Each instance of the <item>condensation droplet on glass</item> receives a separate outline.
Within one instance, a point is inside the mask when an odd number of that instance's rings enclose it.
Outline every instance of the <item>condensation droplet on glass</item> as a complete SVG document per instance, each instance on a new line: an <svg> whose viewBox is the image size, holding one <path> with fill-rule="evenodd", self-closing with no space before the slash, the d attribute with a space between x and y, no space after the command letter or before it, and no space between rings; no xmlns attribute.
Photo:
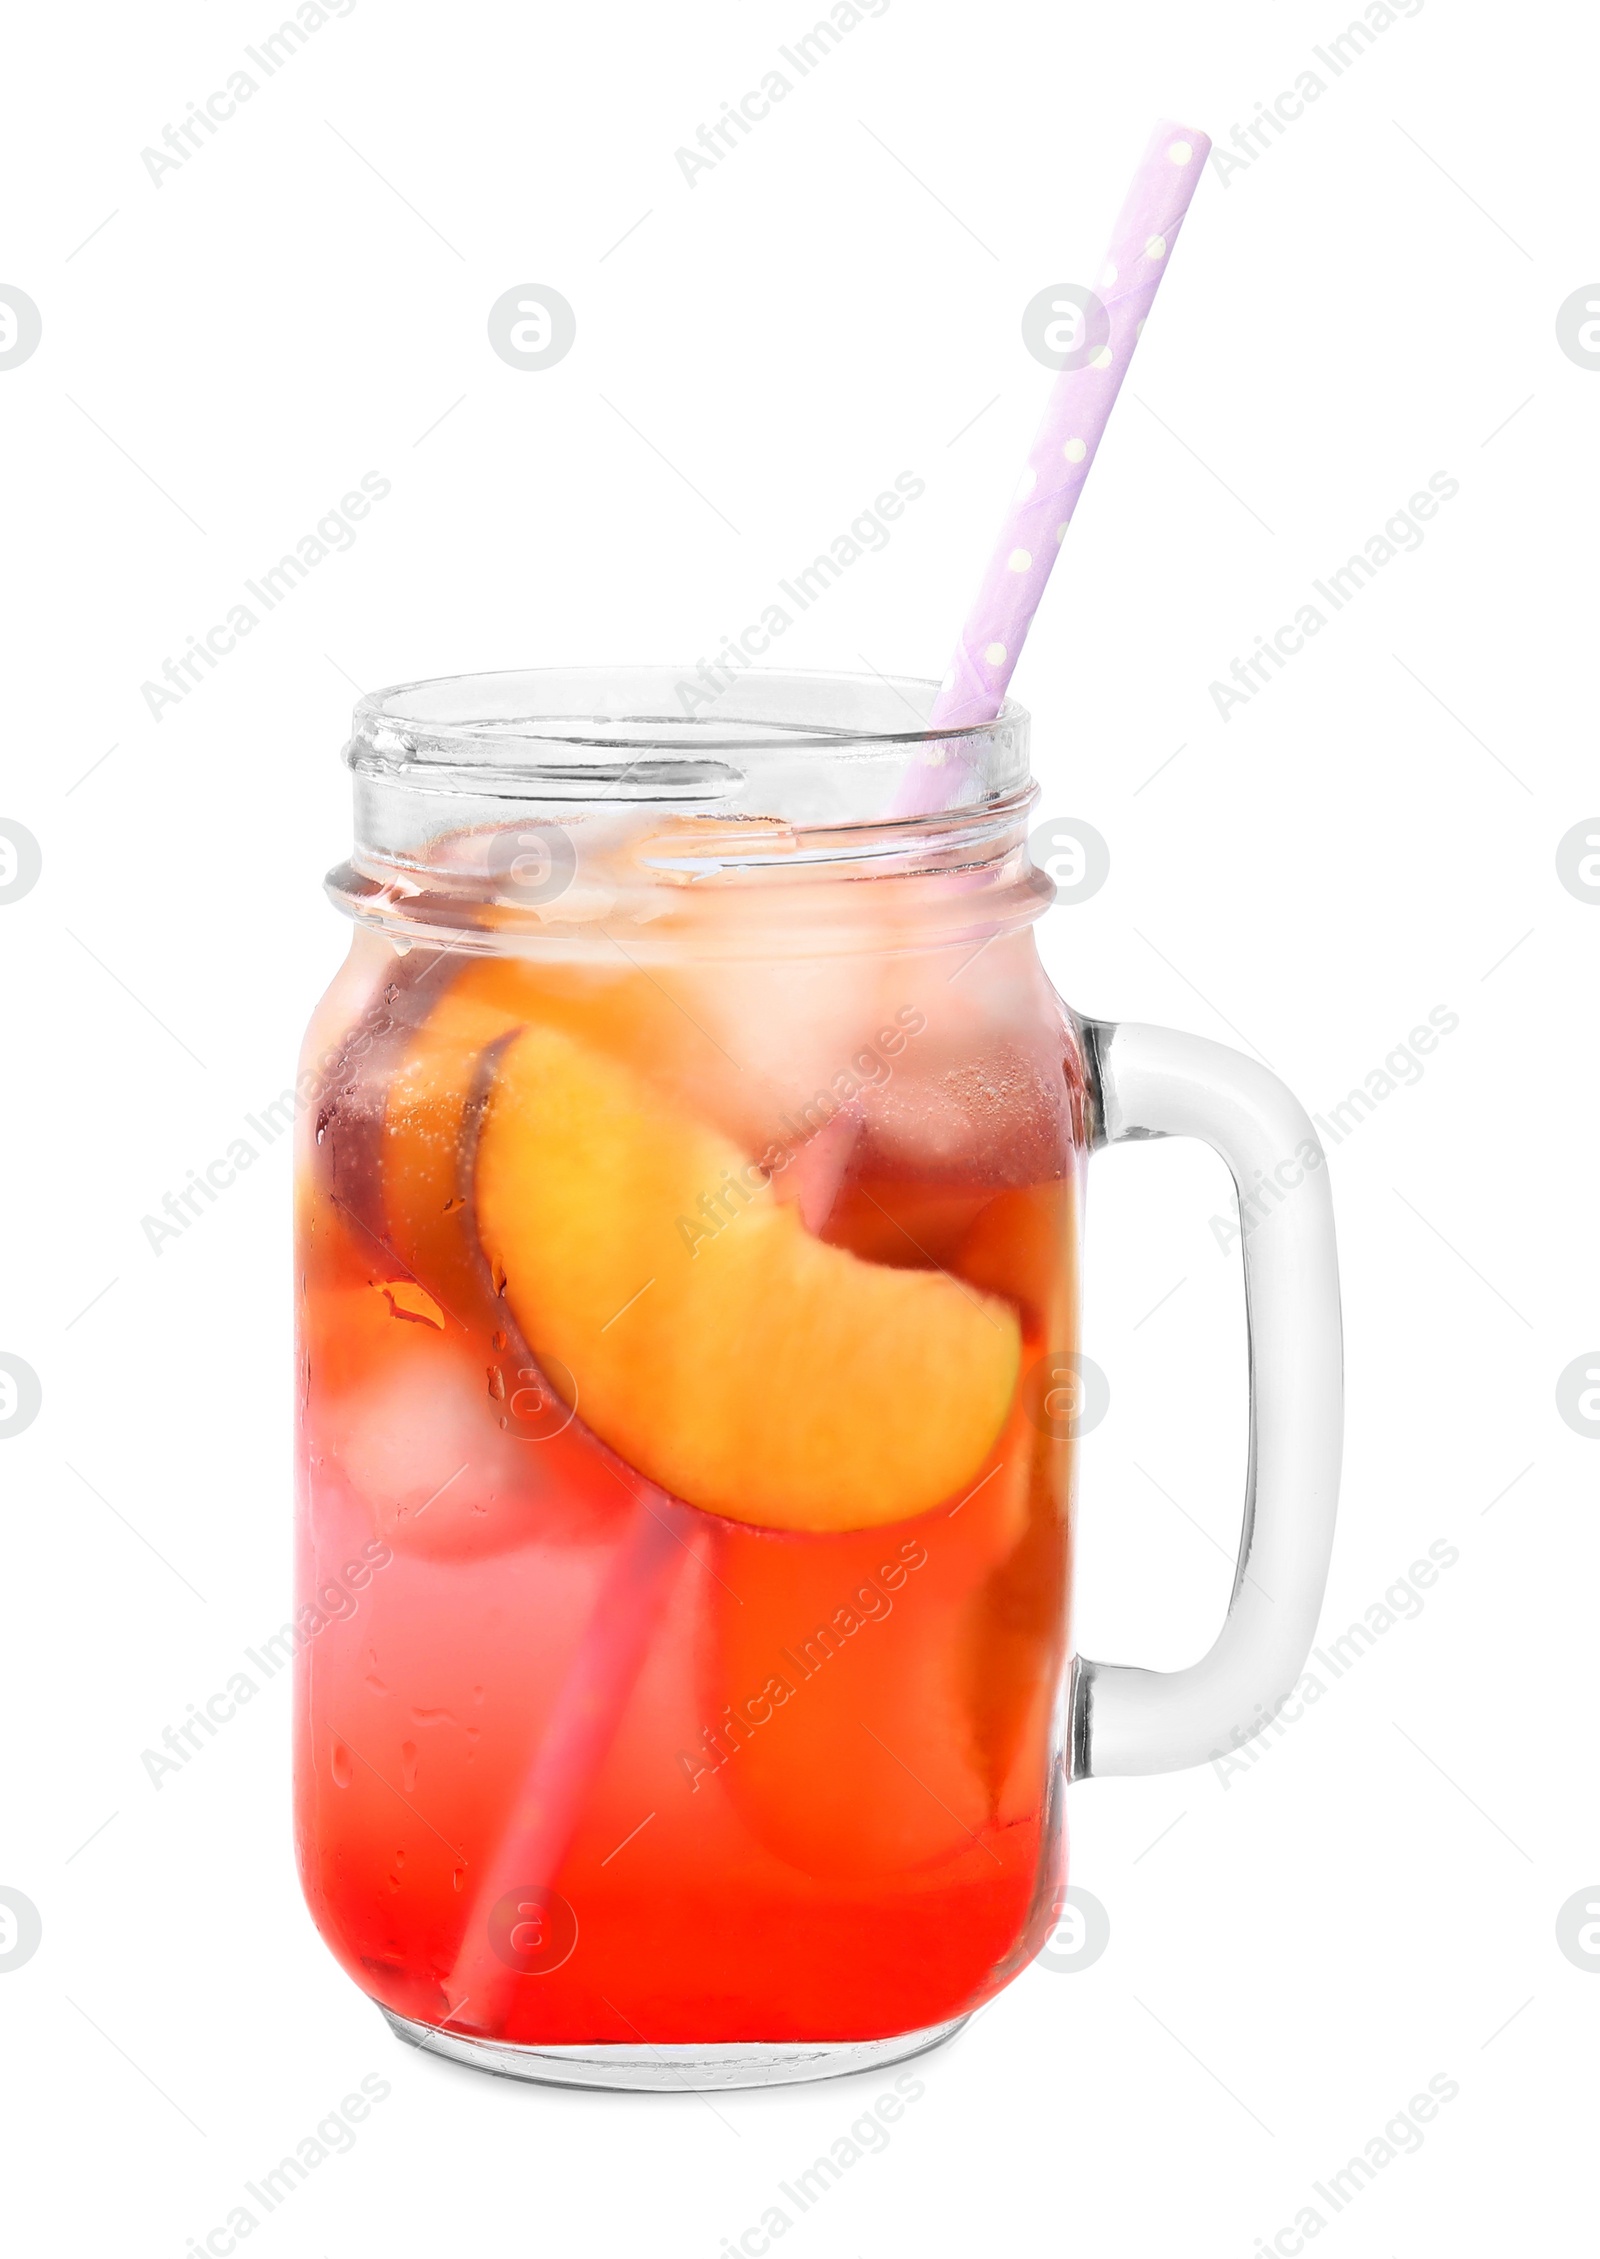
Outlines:
<svg viewBox="0 0 1600 2259"><path fill-rule="evenodd" d="M348 1789L353 1778L353 1769L350 1752L342 1743L334 1742L332 1749L330 1767L332 1778L337 1786Z"/></svg>
<svg viewBox="0 0 1600 2259"><path fill-rule="evenodd" d="M416 1789L418 1772L418 1748L414 1742L407 1740L401 1745L401 1787L403 1792L410 1793Z"/></svg>

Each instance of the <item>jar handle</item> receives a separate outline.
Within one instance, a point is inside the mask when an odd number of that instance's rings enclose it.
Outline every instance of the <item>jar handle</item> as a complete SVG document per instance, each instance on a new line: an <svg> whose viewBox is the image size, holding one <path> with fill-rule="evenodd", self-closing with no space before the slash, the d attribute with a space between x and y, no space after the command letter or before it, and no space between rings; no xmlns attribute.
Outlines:
<svg viewBox="0 0 1600 2259"><path fill-rule="evenodd" d="M1304 1110L1274 1074L1236 1051L1195 1036L1143 1025L1086 1022L1083 1029L1097 1109L1095 1144L1175 1135L1200 1137L1222 1156L1238 1186L1250 1374L1250 1448L1239 1556L1227 1617L1215 1644L1198 1663L1169 1673L1078 1658L1072 1666L1070 1776L1158 1773L1204 1762L1234 1747L1273 1713L1298 1679L1315 1634L1332 1546L1341 1451L1342 1348L1334 1226L1325 1158Z"/></svg>

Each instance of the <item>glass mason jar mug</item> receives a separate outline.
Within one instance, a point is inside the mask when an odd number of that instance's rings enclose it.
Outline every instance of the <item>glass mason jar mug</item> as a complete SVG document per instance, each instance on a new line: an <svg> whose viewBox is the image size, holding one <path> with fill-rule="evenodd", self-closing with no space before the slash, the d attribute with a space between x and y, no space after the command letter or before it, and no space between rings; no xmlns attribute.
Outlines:
<svg viewBox="0 0 1600 2259"><path fill-rule="evenodd" d="M1075 1019L1045 979L1031 929L1052 888L1027 857L1027 715L930 733L931 684L755 671L710 706L664 669L510 674L412 685L361 701L351 747L358 844L329 887L357 931L308 1037L297 1191L300 1451L297 1838L305 1894L326 1942L404 2037L503 2072L601 2086L724 2086L828 2075L897 2059L942 2038L1029 1962L1059 1918L1066 1780L1203 1761L1292 1685L1312 1639L1331 1539L1339 1450L1340 1347L1330 1206L1311 1125L1267 1070L1208 1041ZM1207 1138L1265 1211L1243 1241L1252 1385L1250 1474L1235 1595L1213 1651L1172 1675L1068 1659L1083 1164L1099 1142L1169 1133ZM889 814L911 763L940 769L937 813Z"/></svg>

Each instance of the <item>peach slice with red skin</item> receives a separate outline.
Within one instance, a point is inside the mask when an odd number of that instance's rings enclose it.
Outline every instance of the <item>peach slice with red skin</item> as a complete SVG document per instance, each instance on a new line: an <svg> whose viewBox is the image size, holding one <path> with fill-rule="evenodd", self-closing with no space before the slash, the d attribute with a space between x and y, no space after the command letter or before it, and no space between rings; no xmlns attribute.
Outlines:
<svg viewBox="0 0 1600 2259"><path fill-rule="evenodd" d="M575 1375L580 1417L627 1462L675 1496L733 1520L775 1529L844 1530L909 1519L958 1494L984 1467L1012 1404L1020 1357L1019 1321L1009 1303L940 1274L874 1265L812 1236L796 1203L781 1203L756 1162L720 1131L695 1119L628 1065L551 1025L531 1025L500 1048L477 1139L475 1202L478 1235L528 1345Z"/></svg>
<svg viewBox="0 0 1600 2259"><path fill-rule="evenodd" d="M898 1527L802 1535L723 1527L705 1603L714 1629L704 1668L705 1710L715 1728L684 1764L695 1786L730 1798L744 1826L771 1852L816 1880L859 1887L864 1878L913 1873L972 1855L994 1808L964 1672L974 1599L1016 1549L1027 1522L1026 1463L1016 1408L988 1466L951 1505ZM978 1852L975 1867L994 1873L989 1855Z"/></svg>
<svg viewBox="0 0 1600 2259"><path fill-rule="evenodd" d="M629 969L613 973L495 956L462 963L411 1036L389 1082L382 1124L383 1242L463 1320L482 1304L486 1273L470 1208L477 1122L491 1083L496 1049L513 1032L533 1022L556 1025L663 1078L690 1042L690 1064L698 1073L705 1050L714 1065L726 1066L658 984Z"/></svg>

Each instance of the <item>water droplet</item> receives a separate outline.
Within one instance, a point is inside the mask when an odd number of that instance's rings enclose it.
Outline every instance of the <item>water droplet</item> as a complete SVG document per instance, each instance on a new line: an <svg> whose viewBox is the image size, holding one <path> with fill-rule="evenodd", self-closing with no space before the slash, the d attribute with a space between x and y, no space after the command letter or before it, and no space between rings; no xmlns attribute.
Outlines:
<svg viewBox="0 0 1600 2259"><path fill-rule="evenodd" d="M341 1743L335 1742L332 1749L330 1769L335 1784L342 1788L350 1787L353 1776L353 1769L350 1751Z"/></svg>
<svg viewBox="0 0 1600 2259"><path fill-rule="evenodd" d="M395 1318L429 1325L442 1332L444 1328L444 1314L437 1302L419 1285L412 1281L400 1280L381 1284L380 1290Z"/></svg>
<svg viewBox="0 0 1600 2259"><path fill-rule="evenodd" d="M401 1787L403 1792L408 1794L416 1789L418 1769L418 1748L414 1742L407 1740L401 1745Z"/></svg>

